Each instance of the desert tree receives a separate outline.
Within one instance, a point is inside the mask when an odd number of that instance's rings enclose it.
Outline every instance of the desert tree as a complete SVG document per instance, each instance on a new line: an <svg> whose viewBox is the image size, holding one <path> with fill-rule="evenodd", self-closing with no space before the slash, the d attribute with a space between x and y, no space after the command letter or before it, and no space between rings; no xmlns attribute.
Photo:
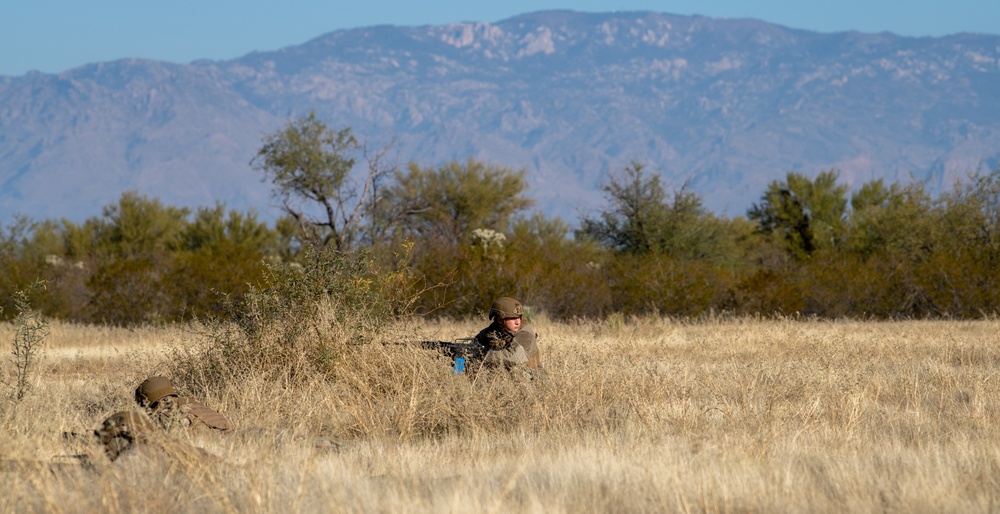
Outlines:
<svg viewBox="0 0 1000 514"><path fill-rule="evenodd" d="M772 181L758 203L754 203L748 211L748 218L756 222L760 232L778 237L788 252L797 258L804 259L820 248L834 248L842 242L846 225L847 186L836 182L840 175L836 170L821 171L813 181L798 172L788 172L785 181Z"/></svg>
<svg viewBox="0 0 1000 514"><path fill-rule="evenodd" d="M650 175L646 173L644 164L633 161L619 174L613 174L602 188L609 202L609 208L601 212L597 218L587 217L581 220L581 228L576 234L581 237L591 239L607 247L631 253L644 253L659 249L663 234L661 230L667 211L666 194L658 175Z"/></svg>
<svg viewBox="0 0 1000 514"><path fill-rule="evenodd" d="M415 163L410 164L405 172L397 170L394 183L385 189L383 205L385 217L393 220L397 233L405 236L446 242L455 245L465 242L476 228L504 232L514 216L531 206L533 202L525 194L528 187L523 172L470 159L464 163L453 161L438 167L422 167Z"/></svg>
<svg viewBox="0 0 1000 514"><path fill-rule="evenodd" d="M372 203L372 197L378 181L389 172L383 161L388 151L388 146L372 153L355 137L350 128L334 129L321 120L312 112L288 123L285 127L265 137L263 145L251 162L252 167L270 181L273 187L272 194L280 203L282 210L297 223L307 241L340 250L350 250L355 243ZM360 156L367 165L367 170L357 170Z"/></svg>
<svg viewBox="0 0 1000 514"><path fill-rule="evenodd" d="M684 184L670 192L664 187L659 174L650 172L641 162L633 161L620 172L612 174L602 188L609 205L596 216L585 217L576 233L578 241L593 241L610 251L610 257L601 266L606 285L603 289L611 300L601 308L626 313L651 312L688 315L711 309L737 261L739 226L728 220L716 218L703 207L701 198Z"/></svg>
<svg viewBox="0 0 1000 514"><path fill-rule="evenodd" d="M181 235L186 225L190 210L186 208L164 205L158 198L150 198L135 191L125 191L117 202L102 207L103 217L96 225L95 238L95 248L98 253L123 257L151 254L159 254L176 249L181 243Z"/></svg>
<svg viewBox="0 0 1000 514"><path fill-rule="evenodd" d="M194 251L226 245L232 245L242 249L263 255L267 251L273 250L276 244L276 233L268 228L266 223L258 221L256 212L242 213L233 209L226 211L224 204L216 203L215 207L200 207L196 210L192 221L186 225L182 233L182 246L184 250Z"/></svg>
<svg viewBox="0 0 1000 514"><path fill-rule="evenodd" d="M851 196L851 206L846 249L856 253L865 258L876 256L883 259L889 254L904 256L909 260L922 260L931 249L935 215L933 201L922 183L894 184L886 186L883 179L877 179L863 184Z"/></svg>
<svg viewBox="0 0 1000 514"><path fill-rule="evenodd" d="M31 258L27 243L31 236L32 221L25 217L19 216L6 226L0 221L0 268L4 269L0 276L0 319L4 319L4 311L7 316L12 316L15 311L13 300L16 292L21 290L39 276L42 271L39 260Z"/></svg>
<svg viewBox="0 0 1000 514"><path fill-rule="evenodd" d="M985 312L997 312L1000 307L1000 287L996 278L1000 275L1000 168L991 172L976 171L956 183L952 190L941 195L938 202L935 233L932 252L933 268L923 273L931 279L928 288L943 312L973 316Z"/></svg>
<svg viewBox="0 0 1000 514"><path fill-rule="evenodd" d="M228 298L240 298L251 285L259 281L265 268L265 262L273 261L278 254L278 233L267 227L266 223L258 221L255 212L243 213L233 210L226 211L225 206L218 202L214 207L201 207L196 210L192 222L188 224L182 234L182 247L175 255L171 278L165 282L176 310L182 316L216 316L224 313L223 304Z"/></svg>
<svg viewBox="0 0 1000 514"><path fill-rule="evenodd" d="M993 268L1000 267L1000 167L994 171L985 173L978 171L970 174L963 180L957 182L951 191L943 194L940 199L940 204L942 229L947 237L941 239L955 246L962 246L979 258L985 259L989 266Z"/></svg>
<svg viewBox="0 0 1000 514"><path fill-rule="evenodd" d="M93 321L106 322L118 325L130 325L171 319L173 314L167 284L177 251L182 245L183 233L188 223L189 209L164 205L160 200L129 191L122 194L117 202L104 206L102 218L92 223L93 250L97 255L93 272L87 279L86 285L90 293L89 308Z"/></svg>
<svg viewBox="0 0 1000 514"><path fill-rule="evenodd" d="M682 259L714 259L722 253L729 253L731 249L725 250L726 226L703 207L701 196L691 191L688 182L668 193L658 174L648 172L645 165L637 161L633 161L619 173L612 174L602 187L609 206L595 217L584 217L576 234L579 238L590 239L608 248L631 254L655 253Z"/></svg>

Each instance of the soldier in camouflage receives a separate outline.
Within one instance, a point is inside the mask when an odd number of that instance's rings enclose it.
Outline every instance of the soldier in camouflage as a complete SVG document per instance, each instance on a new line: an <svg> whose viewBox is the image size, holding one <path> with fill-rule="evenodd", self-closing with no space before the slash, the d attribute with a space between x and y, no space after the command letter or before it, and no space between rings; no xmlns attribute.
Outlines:
<svg viewBox="0 0 1000 514"><path fill-rule="evenodd" d="M94 432L98 442L103 448L106 456L113 462L127 451L132 450L145 443L148 435L153 429L151 422L143 415L135 411L120 411L106 418Z"/></svg>
<svg viewBox="0 0 1000 514"><path fill-rule="evenodd" d="M532 327L523 324L524 307L518 300L508 297L501 297L494 302L489 313L491 324L478 333L476 339L486 352L482 362L486 365L501 366L508 369L522 365L531 370L532 377L541 375L544 371L541 366L540 355L536 340L537 336Z"/></svg>
<svg viewBox="0 0 1000 514"><path fill-rule="evenodd" d="M138 403L155 423L169 432L178 429L184 429L198 431L229 431L233 429L233 425L226 417L195 399L190 397L181 397L170 380L164 377L155 376L147 379L138 386L135 392L135 398Z"/></svg>
<svg viewBox="0 0 1000 514"><path fill-rule="evenodd" d="M214 457L203 449L169 438L156 428L153 423L143 413L131 410L117 412L106 418L93 433L109 461L118 462L168 458L171 463L181 460L203 462Z"/></svg>

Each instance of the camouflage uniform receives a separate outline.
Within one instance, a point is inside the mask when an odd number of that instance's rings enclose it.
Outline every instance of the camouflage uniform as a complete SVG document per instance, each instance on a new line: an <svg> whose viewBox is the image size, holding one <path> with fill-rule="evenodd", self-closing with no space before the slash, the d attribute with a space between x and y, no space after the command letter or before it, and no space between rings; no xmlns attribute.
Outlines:
<svg viewBox="0 0 1000 514"><path fill-rule="evenodd" d="M483 359L484 363L490 365L502 365L508 368L517 365L525 365L531 368L537 368L541 366L536 334L531 326L523 326L516 334L512 334L496 323L491 323L491 325L483 329L476 337L477 342L487 350Z"/></svg>
<svg viewBox="0 0 1000 514"><path fill-rule="evenodd" d="M179 429L185 429L199 431L229 431L233 429L233 425L226 417L195 399L190 397L180 397L168 378L161 377L150 377L137 388L135 394L137 403L142 406L153 421L167 431Z"/></svg>
<svg viewBox="0 0 1000 514"><path fill-rule="evenodd" d="M94 433L105 454L110 461L117 462L143 460L150 457L161 458L166 457L173 461L181 459L193 462L202 462L213 457L204 450L166 437L156 432L153 423L139 411L118 411L104 420Z"/></svg>
<svg viewBox="0 0 1000 514"><path fill-rule="evenodd" d="M503 326L503 318L522 318L524 311L523 306L517 300L507 297L503 297L496 300L490 310L490 316L492 323L477 334L476 340L486 351L483 361L484 365L501 366L509 369L513 367L523 365L533 370L542 370L540 359L540 353L536 342L537 336L533 328L525 324L515 333L510 332Z"/></svg>
<svg viewBox="0 0 1000 514"><path fill-rule="evenodd" d="M144 444L149 434L153 429L151 422L143 415L135 411L120 411L106 418L94 432L99 444L103 447L105 454L112 462L119 458L124 452L135 449L139 445Z"/></svg>

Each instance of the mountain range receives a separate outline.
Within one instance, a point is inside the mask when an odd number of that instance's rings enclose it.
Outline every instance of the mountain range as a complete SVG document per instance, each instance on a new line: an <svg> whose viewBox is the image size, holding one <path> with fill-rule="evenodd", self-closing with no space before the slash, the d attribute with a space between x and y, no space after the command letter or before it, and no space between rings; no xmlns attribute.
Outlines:
<svg viewBox="0 0 1000 514"><path fill-rule="evenodd" d="M348 127L372 148L390 147L393 163L431 166L470 158L525 171L537 209L572 223L606 205L600 186L633 160L660 174L668 188L688 187L701 195L706 207L723 216L743 215L771 182L794 170L809 176L834 168L852 188L878 177L890 182L923 181L936 193L970 172L996 169L1000 160L1000 35L977 34L916 38L884 33L817 33L749 19L720 19L646 12L583 13L545 10L492 23L476 22L422 26L377 26L334 31L298 45L221 61L203 60L182 64L133 59L88 64L56 74L33 73L0 79L0 224L20 213L34 219L83 219L96 215L128 189L173 205L210 206L219 201L239 210L256 210L266 219L276 215L268 186L249 165L264 137L311 110L335 128Z"/></svg>

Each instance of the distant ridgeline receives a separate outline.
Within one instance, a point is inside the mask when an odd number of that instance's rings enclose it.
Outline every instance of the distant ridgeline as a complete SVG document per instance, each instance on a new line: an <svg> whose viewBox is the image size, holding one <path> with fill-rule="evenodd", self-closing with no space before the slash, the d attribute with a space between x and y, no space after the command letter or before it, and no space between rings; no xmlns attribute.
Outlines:
<svg viewBox="0 0 1000 514"><path fill-rule="evenodd" d="M604 206L600 185L634 160L659 174L668 190L689 186L715 214L743 216L771 182L794 170L810 177L832 168L851 189L880 176L890 183L919 181L936 195L968 172L996 168L1000 148L1000 36L964 34L940 38L907 38L890 34L816 33L750 20L728 20L649 13L588 14L560 11L525 14L499 22L412 27L381 26L331 32L300 45L229 60L175 64L137 59L89 64L60 73L0 78L0 221L8 224L16 212L34 218L85 220L127 190L155 196L170 205L209 206L219 202L240 210L257 209L266 220L276 216L267 187L248 167L265 134L311 109L334 126L347 127L377 148L392 142L391 159L430 166L470 158L525 171L537 208L572 223Z"/></svg>

